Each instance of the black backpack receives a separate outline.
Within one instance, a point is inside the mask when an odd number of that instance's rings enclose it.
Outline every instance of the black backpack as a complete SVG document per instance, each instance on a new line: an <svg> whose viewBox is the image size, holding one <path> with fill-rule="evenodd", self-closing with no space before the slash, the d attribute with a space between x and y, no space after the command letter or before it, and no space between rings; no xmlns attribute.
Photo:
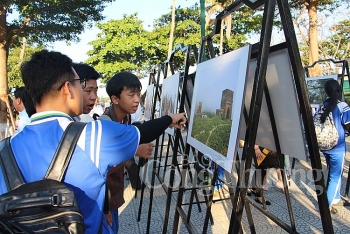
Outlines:
<svg viewBox="0 0 350 234"><path fill-rule="evenodd" d="M84 224L84 220L77 202L76 196L73 190L61 181L67 168L79 137L86 123L72 122L67 128L62 137L44 179L29 183L25 183L12 152L10 144L10 138L6 138L0 142L0 162L8 192L4 194L0 195L0 233L84 233L85 228Z"/></svg>

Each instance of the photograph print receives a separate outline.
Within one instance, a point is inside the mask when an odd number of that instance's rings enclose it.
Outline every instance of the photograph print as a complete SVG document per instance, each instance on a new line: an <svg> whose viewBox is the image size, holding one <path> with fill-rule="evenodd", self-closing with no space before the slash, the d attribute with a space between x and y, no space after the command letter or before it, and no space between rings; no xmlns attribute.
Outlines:
<svg viewBox="0 0 350 234"><path fill-rule="evenodd" d="M177 73L163 80L161 98L160 111L160 115L163 116L173 114L177 113L178 94L179 86L180 73ZM175 135L175 129L171 128L167 128L165 132L173 136Z"/></svg>
<svg viewBox="0 0 350 234"><path fill-rule="evenodd" d="M326 81L330 79L335 79L336 81L338 76L337 74L335 75L331 75L316 77L311 77L313 78L306 77L306 81L309 98L309 101L312 108L318 108L321 103L326 99L326 95L324 89L324 85Z"/></svg>
<svg viewBox="0 0 350 234"><path fill-rule="evenodd" d="M154 88L154 84L150 84L152 85L148 85L146 93L145 103L144 110L144 117L145 121L152 119L152 115L153 99Z"/></svg>
<svg viewBox="0 0 350 234"><path fill-rule="evenodd" d="M246 74L248 61L250 57L250 46L247 46L231 52L199 64L198 63L193 93L189 126L188 143L204 154L227 171L231 172L233 160L236 150L237 140L237 136L244 95Z"/></svg>

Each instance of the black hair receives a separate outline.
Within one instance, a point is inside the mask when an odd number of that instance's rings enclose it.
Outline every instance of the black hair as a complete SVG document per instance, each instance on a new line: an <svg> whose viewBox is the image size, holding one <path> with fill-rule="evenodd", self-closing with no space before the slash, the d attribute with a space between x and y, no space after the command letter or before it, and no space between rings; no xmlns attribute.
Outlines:
<svg viewBox="0 0 350 234"><path fill-rule="evenodd" d="M16 88L14 92L14 97L16 98L20 98L23 103L24 106L29 117L35 113L36 113L36 111L33 100L29 94L29 93L25 87L18 87L20 88Z"/></svg>
<svg viewBox="0 0 350 234"><path fill-rule="evenodd" d="M324 85L324 89L328 97L326 100L328 103L328 104L321 116L321 123L323 123L330 112L334 110L334 109L337 105L341 92L341 88L337 80L331 79L330 79L326 81Z"/></svg>
<svg viewBox="0 0 350 234"><path fill-rule="evenodd" d="M106 86L106 91L110 98L114 95L115 96L119 98L120 98L120 95L124 88L130 89L131 91L140 92L142 88L141 82L139 80L137 76L131 73L127 72L120 72L116 74L113 77L107 81Z"/></svg>
<svg viewBox="0 0 350 234"><path fill-rule="evenodd" d="M86 64L82 63L75 63L74 62L73 67L78 75L80 79L91 80L96 80L101 77L100 76L98 72L92 67Z"/></svg>
<svg viewBox="0 0 350 234"><path fill-rule="evenodd" d="M22 78L26 88L33 100L34 104L41 103L44 96L50 95L54 96L56 91L64 82L74 78L74 73L72 69L72 60L67 56L58 52L50 51L46 50L42 50L33 54L30 60L23 63L21 69Z"/></svg>

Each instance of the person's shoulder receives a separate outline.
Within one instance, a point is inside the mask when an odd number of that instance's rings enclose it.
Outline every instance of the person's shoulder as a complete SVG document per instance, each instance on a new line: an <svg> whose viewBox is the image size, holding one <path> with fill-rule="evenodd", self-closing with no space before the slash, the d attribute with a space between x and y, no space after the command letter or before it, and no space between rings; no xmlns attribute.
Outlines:
<svg viewBox="0 0 350 234"><path fill-rule="evenodd" d="M90 122L94 120L89 114L81 114L80 117L80 122Z"/></svg>
<svg viewBox="0 0 350 234"><path fill-rule="evenodd" d="M102 114L99 118L99 120L107 120L111 121L111 119L108 115L104 114Z"/></svg>
<svg viewBox="0 0 350 234"><path fill-rule="evenodd" d="M341 101L340 103L339 101L337 105L339 109L343 112L345 112L350 111L350 109L349 105L345 102Z"/></svg>

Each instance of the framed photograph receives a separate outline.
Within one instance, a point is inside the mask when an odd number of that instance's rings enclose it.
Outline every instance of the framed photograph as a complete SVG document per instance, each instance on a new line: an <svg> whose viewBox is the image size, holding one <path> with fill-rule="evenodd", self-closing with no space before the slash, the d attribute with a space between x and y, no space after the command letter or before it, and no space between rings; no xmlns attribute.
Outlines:
<svg viewBox="0 0 350 234"><path fill-rule="evenodd" d="M144 117L145 121L152 119L152 110L153 104L154 88L154 84L150 84L152 85L148 85L146 93L145 103L144 110Z"/></svg>
<svg viewBox="0 0 350 234"><path fill-rule="evenodd" d="M161 97L160 108L160 116L163 116L171 114L175 114L177 111L178 98L179 86L180 73L177 73L163 80ZM175 129L171 128L167 128L165 132L173 136L175 135Z"/></svg>
<svg viewBox="0 0 350 234"><path fill-rule="evenodd" d="M265 93L263 96L260 113L259 122L256 139L256 144L267 148L276 151L276 147L275 138L272 129L272 119L275 121L278 138L282 153L306 161L306 151L301 118L295 86L288 51L285 44L272 47L268 58L268 62L266 74L266 83L271 103L271 107L273 112L273 119L270 115ZM252 58L249 63L249 66L246 84L244 108L249 113L253 89L254 79L257 61L256 58ZM246 132L246 123L242 112L239 134L239 139L244 140Z"/></svg>
<svg viewBox="0 0 350 234"><path fill-rule="evenodd" d="M316 77L306 77L306 81L309 98L309 101L312 108L318 108L321 103L327 98L324 89L324 85L327 80L332 79L336 80L338 79L338 75L336 73L335 75L331 75Z"/></svg>
<svg viewBox="0 0 350 234"><path fill-rule="evenodd" d="M251 47L250 45L199 64L197 68L192 99L189 127L187 140L189 144L197 149L226 170L231 172L234 156L236 151L238 127L244 98L245 83L248 63L250 56Z"/></svg>

